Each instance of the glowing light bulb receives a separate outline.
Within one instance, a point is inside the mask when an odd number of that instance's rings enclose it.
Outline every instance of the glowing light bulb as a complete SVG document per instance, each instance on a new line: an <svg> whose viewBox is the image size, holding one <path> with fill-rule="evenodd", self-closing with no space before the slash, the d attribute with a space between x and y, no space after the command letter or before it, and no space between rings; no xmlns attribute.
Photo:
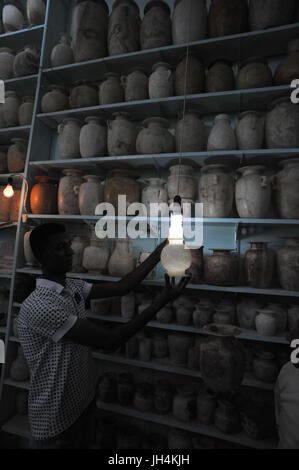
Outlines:
<svg viewBox="0 0 299 470"><path fill-rule="evenodd" d="M14 190L12 185L10 184L8 184L5 189L4 188L3 194L5 198L9 199L13 198L14 194Z"/></svg>
<svg viewBox="0 0 299 470"><path fill-rule="evenodd" d="M163 266L166 270L170 277L184 277L187 271L190 267L192 263L192 258L190 250L185 247L183 229L183 217L181 211L181 203L175 202L173 206L173 212L171 216L171 220L169 232L169 243L163 250L161 256L161 261Z"/></svg>

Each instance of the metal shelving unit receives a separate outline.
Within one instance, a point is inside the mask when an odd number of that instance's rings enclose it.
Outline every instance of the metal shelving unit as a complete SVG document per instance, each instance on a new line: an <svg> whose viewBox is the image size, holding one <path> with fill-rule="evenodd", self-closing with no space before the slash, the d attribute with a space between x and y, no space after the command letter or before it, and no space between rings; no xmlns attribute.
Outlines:
<svg viewBox="0 0 299 470"><path fill-rule="evenodd" d="M41 54L40 70L37 75L12 79L5 82L5 87L24 94L33 93L36 97L32 125L0 130L0 142L6 142L12 137L28 137L28 151L24 174L31 182L39 172L59 175L63 169L70 167L105 176L109 170L124 166L136 169L143 175L143 168L149 168L155 173L165 173L171 163L181 157L178 153L155 155L136 155L117 157L100 156L96 158L69 160L60 160L54 144L57 125L66 117L72 116L82 118L95 114L107 119L116 111L129 111L137 121L156 114L174 119L182 109L185 100L188 105L199 107L202 113L210 118L219 111L233 114L249 109L264 110L273 99L289 94L290 86L272 87L216 93L204 93L196 95L172 97L161 99L94 107L44 114L40 112L39 101L47 86L52 83L70 85L77 80L89 78L100 80L105 72L119 72L123 74L134 66L143 66L149 71L156 62L165 61L175 65L179 57L189 49L197 53L206 64L214 58L223 57L236 62L258 53L274 60L286 53L288 41L299 36L299 23L271 29L199 41L188 45L173 46L137 52L54 68L49 67L49 53L58 40L58 33L66 29L67 20L73 0L60 1L48 0L45 24L0 36L0 45L20 50L26 43L41 44ZM275 230L276 237L299 231L299 220L282 220L275 218L259 220L232 218L228 219L205 219L204 224L209 236L221 244L219 232L225 231L227 238L236 249L238 228L244 228L246 232L239 244L245 246L252 235L261 238ZM26 228L22 221L20 212L19 223L1 227L1 235L8 233L16 239L14 268L10 274L0 273L0 278L10 282L10 296L7 328L0 328L0 334L5 335L6 353L18 344L11 331L13 314L22 305L14 300L15 285L20 276L39 276L40 270L24 268L23 239ZM224 435L212 427L202 426L198 423L182 424L170 417L163 417L152 414L141 414L135 410L99 403L99 410L206 435L252 448L273 448L275 443L267 441L258 442L252 441L242 434L234 436ZM216 157L226 161L235 160L237 166L259 159L271 162L276 166L281 159L299 155L299 149L280 149L274 150L262 149L250 151L200 152L182 155L184 159L193 162L198 171L201 165ZM278 300L283 299L298 301L299 292L290 292L279 289L252 289L242 286L226 287L203 285L188 285L188 291L253 296L267 296ZM118 356L95 353L100 362L119 364L120 368L132 367L188 376L195 380L200 378L200 373L157 362L148 364ZM27 221L37 223L45 221L61 221L66 224L89 225L97 221L98 217L30 215ZM2 426L3 431L26 438L30 437L28 422L22 417L14 417ZM288 344L283 336L263 338L253 331L242 331L240 338L247 341L282 346ZM191 326L167 325L151 322L147 327L159 330L178 331L193 334L204 333ZM8 379L8 364L3 370L0 382L0 398L5 387L28 389L29 383L17 383ZM119 280L111 277L69 273L69 277L101 282ZM247 375L245 385L263 388L272 393L273 385L263 384ZM116 324L125 321L118 316L97 316L98 320ZM153 281L144 281L145 286L160 287L163 281L159 278ZM1 183L10 175L0 175ZM21 200L24 201L24 187Z"/></svg>

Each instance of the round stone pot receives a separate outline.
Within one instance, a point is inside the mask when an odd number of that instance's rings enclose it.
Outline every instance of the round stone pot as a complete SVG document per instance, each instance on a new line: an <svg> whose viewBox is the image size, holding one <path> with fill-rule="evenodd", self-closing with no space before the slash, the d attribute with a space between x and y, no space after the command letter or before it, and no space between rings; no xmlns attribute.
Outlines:
<svg viewBox="0 0 299 470"><path fill-rule="evenodd" d="M266 168L261 166L249 166L238 169L242 176L236 182L235 194L237 211L240 218L255 218L259 219L268 218L271 205L271 199L272 191L270 181L265 174Z"/></svg>

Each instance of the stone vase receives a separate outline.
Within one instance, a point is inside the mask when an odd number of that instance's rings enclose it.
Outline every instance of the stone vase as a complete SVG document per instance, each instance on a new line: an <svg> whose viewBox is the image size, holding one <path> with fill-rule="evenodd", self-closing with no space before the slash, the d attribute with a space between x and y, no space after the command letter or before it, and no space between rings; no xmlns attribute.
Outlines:
<svg viewBox="0 0 299 470"><path fill-rule="evenodd" d="M116 0L113 5L112 12L109 18L108 31L108 50L110 56L119 54L123 54L139 50L140 42L140 24L141 22L139 14L139 8L134 0Z"/></svg>
<svg viewBox="0 0 299 470"><path fill-rule="evenodd" d="M136 149L138 154L151 154L172 153L174 150L174 138L172 134L168 131L169 124L167 120L163 118L155 117L146 119L143 123L144 129L140 132L137 138L136 145Z"/></svg>
<svg viewBox="0 0 299 470"><path fill-rule="evenodd" d="M266 135L266 144L268 149L277 148L295 148L299 147L299 136L297 131L299 126L299 106L294 106L289 97L276 99L270 106L266 118L265 137Z"/></svg>
<svg viewBox="0 0 299 470"><path fill-rule="evenodd" d="M11 141L12 143L8 150L7 160L9 173L22 173L24 170L27 153L27 140L16 138Z"/></svg>
<svg viewBox="0 0 299 470"><path fill-rule="evenodd" d="M15 91L7 91L5 94L5 102L3 107L4 117L6 125L6 127L17 127L19 124L19 110L21 103L21 102Z"/></svg>
<svg viewBox="0 0 299 470"><path fill-rule="evenodd" d="M57 198L57 193L58 189L57 186L56 181L47 176L39 176L35 178L37 182L33 187L31 191L30 198L30 205L32 213L36 215L54 215L58 213Z"/></svg>
<svg viewBox="0 0 299 470"><path fill-rule="evenodd" d="M74 63L74 57L73 50L71 46L71 38L68 33L62 32L60 35L60 39L58 44L52 50L50 59L51 61L51 67L58 67Z"/></svg>
<svg viewBox="0 0 299 470"><path fill-rule="evenodd" d="M100 105L104 105L123 102L124 100L124 93L123 88L121 84L120 77L117 73L109 73L105 75L105 81L100 85L99 96Z"/></svg>
<svg viewBox="0 0 299 470"><path fill-rule="evenodd" d="M134 270L135 264L133 253L133 249L132 242L127 239L117 239L114 250L110 258L108 265L108 271L111 276L116 277L123 277L130 273Z"/></svg>
<svg viewBox="0 0 299 470"><path fill-rule="evenodd" d="M144 71L140 69L136 68L130 72L127 76L122 76L122 85L124 89L125 97L125 102L145 100L148 99L148 78Z"/></svg>
<svg viewBox="0 0 299 470"><path fill-rule="evenodd" d="M174 45L183 44L196 41L203 39L207 36L207 9L206 2L202 0L175 0L174 9L172 20L172 29L173 43Z"/></svg>
<svg viewBox="0 0 299 470"><path fill-rule="evenodd" d="M251 58L247 59L240 64L238 74L236 78L236 89L246 89L268 87L272 86L273 79L271 70L265 58L258 57L256 58Z"/></svg>
<svg viewBox="0 0 299 470"><path fill-rule="evenodd" d="M220 59L211 63L208 69L206 84L206 88L208 93L214 93L233 90L235 87L235 79L234 74L231 63L225 60L220 60Z"/></svg>
<svg viewBox="0 0 299 470"><path fill-rule="evenodd" d="M5 32L13 32L24 28L24 9L22 3L17 0L13 1L8 1L4 2L2 13L2 20Z"/></svg>
<svg viewBox="0 0 299 470"><path fill-rule="evenodd" d="M207 147L208 151L237 150L237 144L235 132L231 125L229 116L225 114L221 114L216 117L214 126L211 131L208 140Z"/></svg>
<svg viewBox="0 0 299 470"><path fill-rule="evenodd" d="M24 50L18 53L15 58L14 63L14 73L15 77L19 77L37 74L39 69L40 61L40 51L34 46L26 45Z"/></svg>
<svg viewBox="0 0 299 470"><path fill-rule="evenodd" d="M42 113L48 113L61 111L69 108L69 98L67 90L63 87L54 85L48 88L48 90L43 97L41 101L41 109Z"/></svg>
<svg viewBox="0 0 299 470"><path fill-rule="evenodd" d="M101 274L107 269L107 265L109 260L110 253L109 248L105 245L105 240L101 240L96 237L95 233L93 233L91 238L90 247L85 248L83 256L83 266L89 273L94 274Z"/></svg>
<svg viewBox="0 0 299 470"><path fill-rule="evenodd" d="M248 31L248 4L247 0L213 0L209 12L209 33L210 37L219 37L223 36L243 33Z"/></svg>
<svg viewBox="0 0 299 470"><path fill-rule="evenodd" d="M268 28L289 24L295 21L295 16L296 0L290 0L286 1L280 0L250 0L249 7L249 19L251 31L267 29Z"/></svg>
<svg viewBox="0 0 299 470"><path fill-rule="evenodd" d="M104 202L104 187L101 183L100 177L93 175L88 175L83 178L87 181L81 185L79 193L79 206L81 215L95 215L96 208L100 203Z"/></svg>
<svg viewBox="0 0 299 470"><path fill-rule="evenodd" d="M148 215L150 214L151 204L165 204L165 210L161 210L161 216L168 216L168 206L167 204L168 200L168 196L167 191L165 187L165 183L162 179L156 178L150 178L146 180L147 186L143 189L142 194L142 203L147 207Z"/></svg>
<svg viewBox="0 0 299 470"><path fill-rule="evenodd" d="M231 253L232 250L218 249L213 249L213 255L206 256L204 266L204 274L205 280L207 284L225 286L232 286L237 285L238 279L238 271L237 260L236 256Z"/></svg>
<svg viewBox="0 0 299 470"><path fill-rule="evenodd" d="M168 46L172 44L172 22L170 16L170 9L167 3L161 0L155 0L147 3L144 10L144 16L140 28L140 41L141 49L143 50Z"/></svg>
<svg viewBox="0 0 299 470"><path fill-rule="evenodd" d="M0 49L0 79L3 80L7 80L13 78L14 74L14 71L13 66L15 58L15 54L13 50L9 48L3 47L1 48Z"/></svg>
<svg viewBox="0 0 299 470"><path fill-rule="evenodd" d="M98 89L97 85L91 82L85 80L81 80L76 82L74 87L72 89L70 94L69 103L71 108L80 108L98 106L99 102Z"/></svg>
<svg viewBox="0 0 299 470"><path fill-rule="evenodd" d="M78 119L74 118L66 118L58 127L58 135L59 133L58 142L58 146L59 154L61 159L75 159L81 157L80 150L80 143L81 123Z"/></svg>
<svg viewBox="0 0 299 470"><path fill-rule="evenodd" d="M280 217L284 219L295 219L299 218L299 196L298 191L299 163L299 159L288 159L281 162L282 169L273 179L277 206Z"/></svg>
<svg viewBox="0 0 299 470"><path fill-rule="evenodd" d="M238 304L237 308L237 312L238 322L240 327L245 329L254 330L255 328L255 319L258 314L258 310L262 308L262 304L258 301L254 299L244 299Z"/></svg>
<svg viewBox="0 0 299 470"><path fill-rule="evenodd" d="M108 21L109 10L105 1L101 0L77 0L75 6L72 20L71 31L71 35L73 39L73 46L75 62L79 62L91 60L107 56L107 43Z"/></svg>
<svg viewBox="0 0 299 470"><path fill-rule="evenodd" d="M167 187L169 199L172 200L179 194L184 201L184 199L194 201L196 192L195 179L193 175L193 167L186 165L176 166L170 167L170 175L167 181Z"/></svg>
<svg viewBox="0 0 299 470"><path fill-rule="evenodd" d="M274 266L275 259L274 256L274 252L273 252L267 248L268 243L252 242L250 250L246 252L244 261L245 277L245 281L247 286L254 288L258 288L267 289L272 286Z"/></svg>
<svg viewBox="0 0 299 470"><path fill-rule="evenodd" d="M67 169L63 171L64 177L60 179L58 191L58 211L60 215L80 215L79 204L79 188L82 183L82 179L80 171L73 169Z"/></svg>
<svg viewBox="0 0 299 470"><path fill-rule="evenodd" d="M277 264L279 281L282 288L286 290L293 291L299 291L299 238L290 238L286 240L285 245L277 250Z"/></svg>
<svg viewBox="0 0 299 470"><path fill-rule="evenodd" d="M204 204L203 211L204 217L213 218L223 218L230 217L233 209L234 191L234 187L235 183L233 170L228 166L218 164L220 165L208 165L202 168L199 180L199 202Z"/></svg>
<svg viewBox="0 0 299 470"><path fill-rule="evenodd" d="M23 98L23 102L20 107L18 113L18 117L19 125L22 126L26 126L31 125L32 121L33 113L34 108L35 98L31 96L26 96Z"/></svg>
<svg viewBox="0 0 299 470"><path fill-rule="evenodd" d="M102 119L97 116L93 116L85 118L85 125L81 129L79 142L80 148L80 153L82 158L92 158L107 155L107 128L106 124Z"/></svg>
<svg viewBox="0 0 299 470"><path fill-rule="evenodd" d="M269 309L258 310L258 314L255 319L255 323L257 332L262 336L266 336L273 337L277 332L277 322L275 316L271 310Z"/></svg>
<svg viewBox="0 0 299 470"><path fill-rule="evenodd" d="M160 62L153 66L152 73L149 78L149 99L156 99L168 97L173 96L174 92L174 87L173 76L171 68L168 63Z"/></svg>
<svg viewBox="0 0 299 470"><path fill-rule="evenodd" d="M264 136L265 122L264 118L260 112L254 111L247 111L240 114L238 120L236 131L237 140L238 144L238 148L241 150L262 149L264 142Z"/></svg>
<svg viewBox="0 0 299 470"><path fill-rule="evenodd" d="M118 196L126 195L127 209L129 205L140 201L141 194L141 190L140 183L136 181L137 176L134 172L127 170L113 170L108 176L105 187L105 202L112 204L115 209L116 213L118 212Z"/></svg>
<svg viewBox="0 0 299 470"><path fill-rule="evenodd" d="M238 170L241 176L236 183L235 194L237 211L240 218L254 218L261 219L266 218L269 216L271 204L271 198L272 192L270 179L266 176L265 177L266 168L262 166L250 166L241 168Z"/></svg>
<svg viewBox="0 0 299 470"><path fill-rule="evenodd" d="M136 138L137 130L134 123L131 120L130 114L122 112L118 112L113 115L113 120L107 122L108 128L108 152L109 156L119 156L134 155L136 152Z"/></svg>
<svg viewBox="0 0 299 470"><path fill-rule="evenodd" d="M46 2L43 0L27 0L27 17L30 25L40 25L44 23L46 11Z"/></svg>
<svg viewBox="0 0 299 470"><path fill-rule="evenodd" d="M196 56L191 53L180 58L175 73L175 92L176 96L182 96L186 95L199 94L204 92L205 86L205 70L203 64Z"/></svg>
<svg viewBox="0 0 299 470"><path fill-rule="evenodd" d="M205 150L206 140L206 135L204 123L200 117L197 113L188 112L185 116L181 116L176 125L175 137L176 143L176 152L201 152Z"/></svg>

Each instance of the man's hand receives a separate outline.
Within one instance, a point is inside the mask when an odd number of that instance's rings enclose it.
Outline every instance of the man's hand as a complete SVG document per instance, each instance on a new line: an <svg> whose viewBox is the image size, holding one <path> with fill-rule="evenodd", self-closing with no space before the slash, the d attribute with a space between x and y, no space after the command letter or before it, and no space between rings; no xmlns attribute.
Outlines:
<svg viewBox="0 0 299 470"><path fill-rule="evenodd" d="M178 285L175 285L175 280L174 278L170 279L170 278L166 273L165 278L165 285L161 295L161 298L166 299L164 300L168 303L170 301L177 299L182 293L188 284L190 280L190 277L183 278Z"/></svg>

